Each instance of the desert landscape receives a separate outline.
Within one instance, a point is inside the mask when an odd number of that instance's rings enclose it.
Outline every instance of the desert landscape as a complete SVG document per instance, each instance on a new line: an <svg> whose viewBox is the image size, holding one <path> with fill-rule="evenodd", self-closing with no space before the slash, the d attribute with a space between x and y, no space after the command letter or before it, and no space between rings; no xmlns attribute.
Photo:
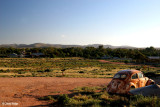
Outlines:
<svg viewBox="0 0 160 107"><path fill-rule="evenodd" d="M110 60L105 60L85 59L75 57L77 58L4 58L0 59L1 64L0 71L1 71L0 76L0 101L1 105L6 105L29 106L62 106L63 104L59 105L58 100L59 96L66 95L71 98L89 96L93 94L101 94L101 96L106 95L104 101L107 101L108 97L108 93L107 96L105 91L106 87L111 80L114 74L120 70L133 68L132 69L140 68L147 73L151 69L156 72L159 68L148 66L148 67L140 65L135 65L131 63L117 62ZM160 84L160 80L159 77L153 78L157 84ZM89 94L85 95L80 91L84 91ZM91 99L95 102L95 99ZM65 70L64 68L63 64L65 66ZM110 96L111 98L115 96ZM91 105L87 103L86 105ZM75 103L71 105L76 105ZM121 98L120 96L117 97ZM79 104L82 105L84 104Z"/></svg>
<svg viewBox="0 0 160 107"><path fill-rule="evenodd" d="M160 107L160 44L159 40L160 30L160 0L0 0L0 106L5 107L11 106L28 107Z"/></svg>

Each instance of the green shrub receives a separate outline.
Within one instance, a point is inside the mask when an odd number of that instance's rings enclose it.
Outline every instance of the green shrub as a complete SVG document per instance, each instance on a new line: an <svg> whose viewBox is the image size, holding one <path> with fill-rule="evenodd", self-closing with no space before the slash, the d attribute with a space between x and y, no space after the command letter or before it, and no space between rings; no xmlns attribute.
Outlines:
<svg viewBox="0 0 160 107"><path fill-rule="evenodd" d="M49 95L49 96L40 97L39 100L49 100L56 101L53 97Z"/></svg>
<svg viewBox="0 0 160 107"><path fill-rule="evenodd" d="M11 71L9 69L5 70L1 69L0 72L1 73L7 73Z"/></svg>
<svg viewBox="0 0 160 107"><path fill-rule="evenodd" d="M147 97L140 95L134 95L136 96L131 96L130 99L130 105L132 105L138 107L159 107L160 105L160 99L155 96L153 97Z"/></svg>
<svg viewBox="0 0 160 107"><path fill-rule="evenodd" d="M125 107L123 106L129 105L128 101L127 101L123 99L120 98L116 100L111 100L110 102L110 106L113 107Z"/></svg>
<svg viewBox="0 0 160 107"><path fill-rule="evenodd" d="M79 106L92 107L90 106L94 107L95 106L96 107L98 107L94 105L99 105L102 101L98 99L95 99L91 97L89 98L84 100L80 100L72 98L71 97L69 104L68 102L68 106ZM86 98L87 98L87 97L86 96Z"/></svg>
<svg viewBox="0 0 160 107"><path fill-rule="evenodd" d="M52 72L52 70L51 69L47 69L43 72Z"/></svg>
<svg viewBox="0 0 160 107"><path fill-rule="evenodd" d="M79 73L84 73L84 71L79 71Z"/></svg>
<svg viewBox="0 0 160 107"><path fill-rule="evenodd" d="M70 98L67 96L69 95L63 94L59 96L58 99L58 103L65 105L69 103L70 102Z"/></svg>
<svg viewBox="0 0 160 107"><path fill-rule="evenodd" d="M107 92L103 92L105 93L101 94L100 99L107 101L109 98L109 94Z"/></svg>
<svg viewBox="0 0 160 107"><path fill-rule="evenodd" d="M124 63L128 64L130 61L129 60L125 60Z"/></svg>
<svg viewBox="0 0 160 107"><path fill-rule="evenodd" d="M33 72L32 73L32 77L36 77L37 75L37 73Z"/></svg>
<svg viewBox="0 0 160 107"><path fill-rule="evenodd" d="M0 73L3 73L5 71L2 69L1 68Z"/></svg>
<svg viewBox="0 0 160 107"><path fill-rule="evenodd" d="M27 72L23 71L18 71L18 74L25 74Z"/></svg>
<svg viewBox="0 0 160 107"><path fill-rule="evenodd" d="M101 89L101 87L78 87L72 90L72 91L77 93L86 94L92 94L97 90Z"/></svg>
<svg viewBox="0 0 160 107"><path fill-rule="evenodd" d="M76 95L72 98L78 100L85 101L92 98L92 96L88 95L89 96L85 95L77 94L79 95Z"/></svg>
<svg viewBox="0 0 160 107"><path fill-rule="evenodd" d="M45 71L39 70L36 72L43 73Z"/></svg>

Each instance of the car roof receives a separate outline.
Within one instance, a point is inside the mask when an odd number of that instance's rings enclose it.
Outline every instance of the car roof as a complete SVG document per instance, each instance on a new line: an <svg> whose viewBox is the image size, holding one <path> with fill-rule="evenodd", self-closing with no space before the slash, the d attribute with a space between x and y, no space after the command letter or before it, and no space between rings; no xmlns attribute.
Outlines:
<svg viewBox="0 0 160 107"><path fill-rule="evenodd" d="M116 72L119 73L129 73L133 74L134 73L138 73L142 71L137 70L133 70L127 69L129 70L123 70Z"/></svg>

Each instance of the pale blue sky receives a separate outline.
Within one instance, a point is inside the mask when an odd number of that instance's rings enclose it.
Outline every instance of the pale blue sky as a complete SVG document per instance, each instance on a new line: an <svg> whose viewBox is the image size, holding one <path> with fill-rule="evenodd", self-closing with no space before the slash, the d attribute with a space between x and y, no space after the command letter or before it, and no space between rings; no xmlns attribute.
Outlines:
<svg viewBox="0 0 160 107"><path fill-rule="evenodd" d="M20 44L28 44L42 42L40 43L63 44L76 44L80 45L95 44L108 44L118 46L123 45L127 45L139 47L150 47L148 46L160 47L160 0L0 0L0 44L14 44L12 43Z"/></svg>

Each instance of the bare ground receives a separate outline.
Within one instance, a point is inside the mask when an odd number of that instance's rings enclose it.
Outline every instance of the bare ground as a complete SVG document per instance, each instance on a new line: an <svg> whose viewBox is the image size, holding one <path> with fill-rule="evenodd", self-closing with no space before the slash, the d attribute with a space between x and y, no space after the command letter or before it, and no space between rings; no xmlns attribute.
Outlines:
<svg viewBox="0 0 160 107"><path fill-rule="evenodd" d="M77 87L88 86L106 86L111 80L112 79L96 78L71 78L53 77L20 77L18 78L0 78L0 106L2 106L4 104L13 104L18 103L18 106L31 106L46 105L52 102L47 101L44 101L38 100L38 98L49 95L68 94L72 93L69 91Z"/></svg>

